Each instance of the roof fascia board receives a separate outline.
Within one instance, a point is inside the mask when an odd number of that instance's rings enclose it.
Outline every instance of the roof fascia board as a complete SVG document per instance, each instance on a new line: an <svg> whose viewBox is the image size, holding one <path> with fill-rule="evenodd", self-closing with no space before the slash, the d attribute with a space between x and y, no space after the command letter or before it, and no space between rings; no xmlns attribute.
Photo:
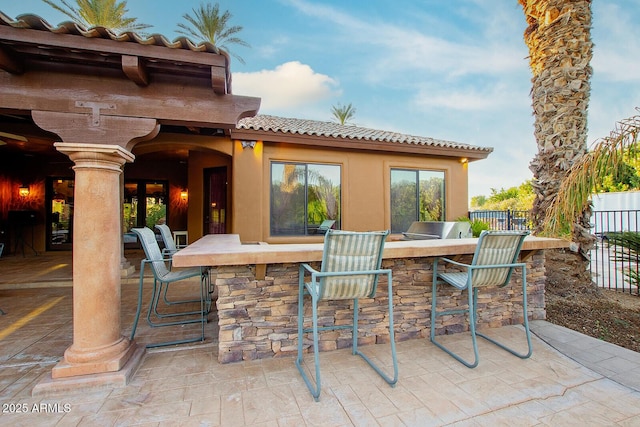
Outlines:
<svg viewBox="0 0 640 427"><path fill-rule="evenodd" d="M232 129L231 132L231 138L238 140L258 140L273 143L284 143L300 145L313 146L320 149L328 147L338 149L349 149L396 153L406 153L461 158L466 158L470 161L483 159L487 158L491 151L443 147L431 145L422 145L393 142L381 142L370 140L365 140L338 138L334 138L296 134L287 134L279 133Z"/></svg>

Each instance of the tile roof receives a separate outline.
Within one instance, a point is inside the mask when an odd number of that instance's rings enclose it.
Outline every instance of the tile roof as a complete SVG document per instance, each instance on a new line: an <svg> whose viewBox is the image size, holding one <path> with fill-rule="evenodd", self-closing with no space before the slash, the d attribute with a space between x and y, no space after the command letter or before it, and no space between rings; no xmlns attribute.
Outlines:
<svg viewBox="0 0 640 427"><path fill-rule="evenodd" d="M481 147L427 137L409 135L396 132L373 129L351 125L343 125L333 122L288 118L266 115L257 115L257 116L241 119L235 129L262 131L295 135L304 135L330 138L393 143L469 150L489 153L494 150L490 147Z"/></svg>
<svg viewBox="0 0 640 427"><path fill-rule="evenodd" d="M68 34L79 35L89 38L96 38L109 39L121 42L131 42L143 45L153 45L165 47L173 49L184 49L196 52L206 52L224 55L228 57L226 53L220 50L212 44L208 42L194 43L186 37L180 37L172 41L160 34L154 34L144 37L134 32L129 31L117 34L106 28L102 27L95 27L87 29L71 21L62 22L56 26L49 24L45 19L33 14L23 14L13 19L0 11L0 25L6 25L14 28L39 30L46 31L57 34Z"/></svg>

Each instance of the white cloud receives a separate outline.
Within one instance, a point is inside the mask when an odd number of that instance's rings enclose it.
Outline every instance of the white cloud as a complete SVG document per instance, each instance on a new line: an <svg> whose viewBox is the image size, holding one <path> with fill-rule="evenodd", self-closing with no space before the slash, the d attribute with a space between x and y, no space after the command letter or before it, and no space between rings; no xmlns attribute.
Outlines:
<svg viewBox="0 0 640 427"><path fill-rule="evenodd" d="M628 9L620 4L601 4L597 1L594 5L592 37L595 43L593 60L594 76L601 74L604 78L614 81L631 83L640 81L640 29L634 19L634 14L628 13ZM628 4L629 7L637 7L637 4ZM622 1L618 3L626 3Z"/></svg>
<svg viewBox="0 0 640 427"><path fill-rule="evenodd" d="M488 29L486 35L480 34L458 41L447 40L441 37L427 26L418 30L380 21L364 21L353 15L349 15L336 8L314 4L301 0L289 0L290 4L303 13L321 20L334 27L332 33L340 40L349 40L351 48L362 49L362 60L359 64L361 70L367 70L367 77L373 81L380 81L393 78L409 70L421 72L434 73L451 77L467 75L502 75L527 68L526 58L527 50L522 41L522 32L526 26L523 17L521 28L510 25L502 25L503 33L507 30L517 33L517 37L502 36L500 40L494 37L496 33ZM495 17L491 20L493 26L499 25L493 21L506 22Z"/></svg>
<svg viewBox="0 0 640 427"><path fill-rule="evenodd" d="M290 41L289 37L283 35L279 35L272 39L267 43L256 46L255 50L260 58L266 59L275 57L276 55L285 50L287 46Z"/></svg>
<svg viewBox="0 0 640 427"><path fill-rule="evenodd" d="M416 106L427 111L440 108L462 111L479 111L496 110L505 108L528 108L530 101L527 93L512 85L502 82L477 87L478 85L466 87L458 86L449 87L432 85L424 86L419 90L413 101Z"/></svg>
<svg viewBox="0 0 640 427"><path fill-rule="evenodd" d="M338 82L327 75L315 72L310 66L296 61L291 61L280 65L271 70L263 70L255 72L239 72L233 74L233 91L237 94L249 94L263 98L260 113L271 114L277 114L301 107L317 104L327 99L339 96L341 92Z"/></svg>

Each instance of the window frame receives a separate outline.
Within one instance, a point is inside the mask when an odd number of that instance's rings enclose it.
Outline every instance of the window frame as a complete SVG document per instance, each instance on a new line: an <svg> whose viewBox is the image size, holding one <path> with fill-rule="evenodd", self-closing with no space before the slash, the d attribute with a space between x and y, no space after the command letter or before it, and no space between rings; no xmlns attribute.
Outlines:
<svg viewBox="0 0 640 427"><path fill-rule="evenodd" d="M442 183L441 192L441 199L440 197L442 208L441 217L436 221L442 221L446 220L447 186L447 171L442 169L432 168L434 169L429 169L418 167L414 167L396 166L398 167L389 166L389 226L392 233L400 233L406 231L406 229L399 230L396 226L394 229L393 177L394 172L413 172L415 176L414 186L415 184L415 207L414 205L415 219L412 221L420 221L421 213L421 201L420 196L421 192L420 183L420 177L421 173L437 173L441 174Z"/></svg>
<svg viewBox="0 0 640 427"><path fill-rule="evenodd" d="M310 228L309 215L309 193L310 189L309 180L309 168L314 165L323 166L336 167L338 174L338 206L336 216L336 222L333 228L340 229L342 222L342 211L343 205L342 201L343 189L343 164L339 163L325 162L309 162L293 160L275 160L271 159L269 162L269 209L268 222L269 236L277 238L284 237L306 237L316 235L312 232L316 228ZM302 166L304 169L304 218L302 226L304 232L300 234L298 233L274 233L273 214L275 208L274 204L275 200L274 195L274 165L294 165L296 168Z"/></svg>

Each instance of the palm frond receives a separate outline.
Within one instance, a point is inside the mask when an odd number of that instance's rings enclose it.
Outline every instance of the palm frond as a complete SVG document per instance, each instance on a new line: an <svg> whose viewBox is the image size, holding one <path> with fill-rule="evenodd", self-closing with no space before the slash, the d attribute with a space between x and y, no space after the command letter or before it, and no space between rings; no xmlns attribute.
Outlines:
<svg viewBox="0 0 640 427"><path fill-rule="evenodd" d="M356 108L350 103L344 106L339 103L338 102L337 106L332 106L331 113L338 123L344 125L348 123L348 121L354 117L356 112Z"/></svg>
<svg viewBox="0 0 640 427"><path fill-rule="evenodd" d="M633 116L619 122L609 136L597 141L592 150L587 153L569 169L568 174L562 183L556 197L547 210L545 220L542 226L543 234L557 236L563 236L573 231L576 226L576 221L589 205L591 196L598 184L601 184L605 177L622 169L626 161L640 158L640 151L638 145L640 133L640 116Z"/></svg>
<svg viewBox="0 0 640 427"><path fill-rule="evenodd" d="M238 59L242 63L244 63L243 59L234 53L230 51L228 45L237 45L250 47L250 45L235 35L244 29L242 26L230 26L229 22L232 16L228 10L221 13L220 8L218 3L212 4L208 3L202 4L197 8L192 9L192 14L186 14L182 16L186 23L179 23L177 32L198 41L208 42Z"/></svg>
<svg viewBox="0 0 640 427"><path fill-rule="evenodd" d="M62 6L57 4L52 0L41 0L45 3L68 17L73 21L86 27L86 23L81 16L76 8L68 4L66 0L60 0Z"/></svg>
<svg viewBox="0 0 640 427"><path fill-rule="evenodd" d="M47 4L70 18L79 25L85 28L97 27L98 26L107 28L116 33L121 33L127 31L140 31L150 27L150 25L138 23L137 18L127 17L126 0L121 1L116 3L116 0L76 0L76 6L72 6L67 0L60 0L61 5L51 0L42 0Z"/></svg>

